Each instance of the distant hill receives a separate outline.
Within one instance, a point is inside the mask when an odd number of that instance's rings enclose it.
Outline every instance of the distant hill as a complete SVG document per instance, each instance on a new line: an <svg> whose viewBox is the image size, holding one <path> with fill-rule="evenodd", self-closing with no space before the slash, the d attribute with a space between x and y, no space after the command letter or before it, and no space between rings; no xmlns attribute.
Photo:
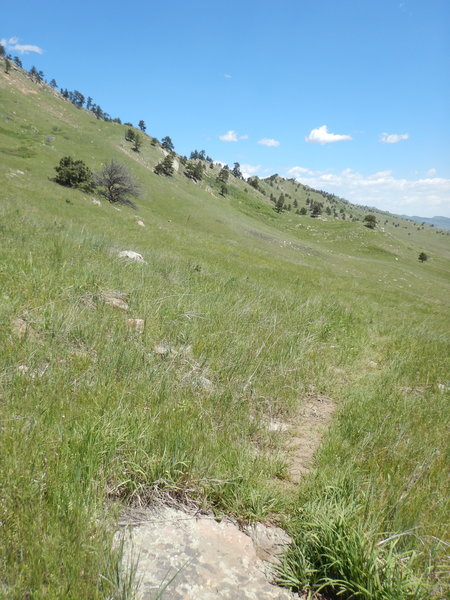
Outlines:
<svg viewBox="0 0 450 600"><path fill-rule="evenodd" d="M409 217L402 215L403 218L407 218L417 222L423 223L447 230L450 230L450 218L442 216L435 216L431 218L427 218L418 216L413 216Z"/></svg>

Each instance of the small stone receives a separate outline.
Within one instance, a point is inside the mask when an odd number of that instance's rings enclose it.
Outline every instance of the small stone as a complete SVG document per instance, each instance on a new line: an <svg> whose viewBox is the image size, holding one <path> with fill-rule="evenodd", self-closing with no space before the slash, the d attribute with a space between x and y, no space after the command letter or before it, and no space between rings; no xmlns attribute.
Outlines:
<svg viewBox="0 0 450 600"><path fill-rule="evenodd" d="M142 227L145 227L145 225L143 221L142 220L138 220L137 222L137 226L138 225Z"/></svg>
<svg viewBox="0 0 450 600"><path fill-rule="evenodd" d="M289 429L289 425L288 424L284 422L271 419L268 423L267 427L268 431L273 432L284 432L288 430Z"/></svg>
<svg viewBox="0 0 450 600"><path fill-rule="evenodd" d="M99 199L92 198L94 199L91 199L92 204L96 205L97 206L101 206L101 201L97 200Z"/></svg>
<svg viewBox="0 0 450 600"><path fill-rule="evenodd" d="M144 331L145 322L144 319L135 318L131 318L127 320L127 326L134 329L135 331L139 333L143 333Z"/></svg>
<svg viewBox="0 0 450 600"><path fill-rule="evenodd" d="M154 353L159 355L161 356L165 356L169 354L171 349L169 345L161 344L160 344L154 347Z"/></svg>
<svg viewBox="0 0 450 600"><path fill-rule="evenodd" d="M141 263L145 263L145 261L142 255L134 251L130 250L126 250L119 252L118 256L121 258L125 258L137 262Z"/></svg>
<svg viewBox="0 0 450 600"><path fill-rule="evenodd" d="M372 360L371 359L368 363L368 366L371 368L376 368L378 367L378 363Z"/></svg>
<svg viewBox="0 0 450 600"><path fill-rule="evenodd" d="M103 297L104 302L109 305L122 310L127 311L129 310L129 305L121 298L114 296L106 294L104 294Z"/></svg>
<svg viewBox="0 0 450 600"><path fill-rule="evenodd" d="M210 391L214 389L214 386L211 380L202 375L198 378L198 381L201 387L205 390Z"/></svg>
<svg viewBox="0 0 450 600"><path fill-rule="evenodd" d="M21 339L25 337L34 338L36 334L34 330L23 318L17 318L12 321L12 331L15 335Z"/></svg>

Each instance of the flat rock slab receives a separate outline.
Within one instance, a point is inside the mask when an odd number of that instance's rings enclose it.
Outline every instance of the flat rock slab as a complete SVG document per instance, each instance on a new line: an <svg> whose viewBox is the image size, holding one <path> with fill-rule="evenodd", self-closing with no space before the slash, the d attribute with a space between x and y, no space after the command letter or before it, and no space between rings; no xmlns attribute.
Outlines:
<svg viewBox="0 0 450 600"><path fill-rule="evenodd" d="M138 600L153 600L157 597L163 600L289 600L296 597L288 591L271 584L267 578L268 564L258 557L258 550L251 538L230 521L217 522L213 517L191 515L179 510L165 506L129 513L123 520L119 537L124 536L124 568L128 569L137 562L136 579L139 585L137 596ZM278 536L272 532L267 536L276 538L275 544L280 548L286 545L286 534L282 533Z"/></svg>

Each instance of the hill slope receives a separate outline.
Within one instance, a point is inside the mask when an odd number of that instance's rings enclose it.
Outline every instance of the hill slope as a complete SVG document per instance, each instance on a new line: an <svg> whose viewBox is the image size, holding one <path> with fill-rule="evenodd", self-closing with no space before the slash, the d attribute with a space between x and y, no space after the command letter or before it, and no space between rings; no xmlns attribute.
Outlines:
<svg viewBox="0 0 450 600"><path fill-rule="evenodd" d="M202 182L195 183L184 175L180 157L174 177L155 176L152 169L165 155L147 136L139 153L125 139L126 126L98 120L16 69L0 76L0 153L2 254L0 320L3 333L1 393L3 478L0 509L1 533L2 593L7 598L86 598L127 597L131 588L117 576L118 555L111 549L115 515L124 504L144 504L161 495L234 515L243 521L261 519L283 522L299 542L285 567L285 580L300 589L319 587L327 576L372 590L365 598L412 598L413 571L434 587L425 593L442 597L445 583L437 565L442 563L444 526L448 510L445 493L448 408L448 361L449 237L391 215L375 231L364 227L361 220L367 211L278 177L259 182L260 191L230 175L225 198L216 179L221 167L207 164ZM122 162L143 186L137 210L112 205L95 195L57 185L52 179L61 156L84 160L94 171L111 158ZM327 396L337 404L337 415L316 457L315 468L298 486L289 479L291 431L301 425L304 406ZM287 210L276 214L270 192L306 208L307 198L323 202L325 213L319 220ZM369 562L396 566L388 596L377 591ZM323 562L332 548L346 564L332 575ZM146 263L126 262L117 254L124 249L141 253ZM355 541L356 559L368 562L360 570L352 560L349 538ZM413 550L419 553L411 565L395 553ZM416 258L424 250L431 259L422 265ZM312 538L323 541L323 548L313 547ZM287 423L283 428L270 427L271 422Z"/></svg>

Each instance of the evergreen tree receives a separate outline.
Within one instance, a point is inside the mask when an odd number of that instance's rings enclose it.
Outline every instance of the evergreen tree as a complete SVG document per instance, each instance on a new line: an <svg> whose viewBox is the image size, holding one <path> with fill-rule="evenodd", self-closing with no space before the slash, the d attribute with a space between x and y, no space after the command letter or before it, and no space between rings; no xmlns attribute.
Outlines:
<svg viewBox="0 0 450 600"><path fill-rule="evenodd" d="M302 207L299 212L300 215L305 215L307 214L307 210L306 207Z"/></svg>
<svg viewBox="0 0 450 600"><path fill-rule="evenodd" d="M145 133L146 129L146 126L144 121L142 120L140 120L138 124L138 126L141 130L141 131Z"/></svg>
<svg viewBox="0 0 450 600"><path fill-rule="evenodd" d="M6 54L6 52L4 47L1 43L0 46L0 58L4 58Z"/></svg>
<svg viewBox="0 0 450 600"><path fill-rule="evenodd" d="M15 64L20 68L24 67L23 66L21 59L17 56L14 56L13 61L14 59Z"/></svg>
<svg viewBox="0 0 450 600"><path fill-rule="evenodd" d="M137 152L139 152L139 151L142 146L143 140L141 134L140 135L137 131L134 135L134 141L133 150Z"/></svg>
<svg viewBox="0 0 450 600"><path fill-rule="evenodd" d="M276 202L274 209L277 213L281 213L284 209L284 197L282 193Z"/></svg>
<svg viewBox="0 0 450 600"><path fill-rule="evenodd" d="M69 187L78 187L87 190L91 189L93 186L93 178L92 173L88 166L81 160L75 160L69 156L65 156L60 160L59 165L55 167L56 173L55 181L61 185Z"/></svg>
<svg viewBox="0 0 450 600"><path fill-rule="evenodd" d="M86 102L86 108L87 110L91 110L93 105L93 100L89 95Z"/></svg>
<svg viewBox="0 0 450 600"><path fill-rule="evenodd" d="M422 252L421 252L418 257L418 260L423 263L424 262L428 260L428 257L426 253Z"/></svg>
<svg viewBox="0 0 450 600"><path fill-rule="evenodd" d="M225 196L228 192L228 190L225 184L222 184L220 188L220 195Z"/></svg>
<svg viewBox="0 0 450 600"><path fill-rule="evenodd" d="M315 217L319 216L322 212L322 207L323 209L322 203L321 203L317 201L312 201L310 204L310 209L311 217Z"/></svg>
<svg viewBox="0 0 450 600"><path fill-rule="evenodd" d="M5 73L8 75L11 69L11 63L8 57L7 59L6 57L5 62Z"/></svg>
<svg viewBox="0 0 450 600"><path fill-rule="evenodd" d="M54 78L50 81L49 85L54 89L55 89L59 86L58 85L55 79Z"/></svg>
<svg viewBox="0 0 450 600"><path fill-rule="evenodd" d="M170 137L168 136L164 136L166 137L162 138L161 143L162 148L170 152L174 152L174 145Z"/></svg>
<svg viewBox="0 0 450 600"><path fill-rule="evenodd" d="M241 179L243 178L242 173L240 169L240 164L237 162L235 162L234 165L232 172L233 176L237 178Z"/></svg>
<svg viewBox="0 0 450 600"><path fill-rule="evenodd" d="M219 173L217 177L217 180L218 182L226 184L228 181L229 175L229 171L227 168L223 167Z"/></svg>
<svg viewBox="0 0 450 600"><path fill-rule="evenodd" d="M129 127L125 133L125 140L130 142L134 141L135 137L135 133L133 129Z"/></svg>
<svg viewBox="0 0 450 600"><path fill-rule="evenodd" d="M196 162L191 161L187 163L185 171L185 176L195 181L201 181L203 177L203 166L200 160Z"/></svg>
<svg viewBox="0 0 450 600"><path fill-rule="evenodd" d="M159 175L172 176L174 172L173 162L173 158L171 154L168 154L161 162L156 165L154 169L154 173Z"/></svg>

